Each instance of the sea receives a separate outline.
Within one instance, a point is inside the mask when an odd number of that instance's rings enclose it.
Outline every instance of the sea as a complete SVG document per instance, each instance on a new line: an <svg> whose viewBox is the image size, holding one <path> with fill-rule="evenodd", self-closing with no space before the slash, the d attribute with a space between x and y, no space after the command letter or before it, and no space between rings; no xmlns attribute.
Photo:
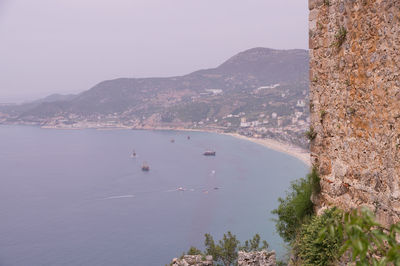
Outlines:
<svg viewBox="0 0 400 266"><path fill-rule="evenodd" d="M309 169L300 160L248 141L214 133L173 131L107 130L84 129L80 130L57 130L26 126L0 126L0 266L113 265L164 266L193 246L204 249L204 233L210 233L217 241L229 230L242 241L252 238L258 232L280 256L286 252L283 242L275 230L275 225L271 211L278 206L278 197L283 197L292 180L305 176ZM206 150L216 151L216 156L203 156ZM145 173L141 168L146 162L151 170ZM131 157L134 150L137 156Z"/></svg>

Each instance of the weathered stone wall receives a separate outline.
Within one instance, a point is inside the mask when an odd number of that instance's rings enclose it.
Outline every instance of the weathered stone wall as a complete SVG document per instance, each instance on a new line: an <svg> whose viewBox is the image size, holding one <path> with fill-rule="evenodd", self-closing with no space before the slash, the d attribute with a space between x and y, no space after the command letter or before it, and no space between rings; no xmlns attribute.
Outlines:
<svg viewBox="0 0 400 266"><path fill-rule="evenodd" d="M267 252L269 251L263 250L261 251L247 252L239 251L238 254L238 266L276 266L276 256L275 251Z"/></svg>
<svg viewBox="0 0 400 266"><path fill-rule="evenodd" d="M386 225L400 220L400 0L309 0L310 70L311 92L311 124L317 136L311 142L312 161L320 169L322 192L315 200L318 212L331 205L339 206L347 210L364 204L374 210L379 220Z"/></svg>
<svg viewBox="0 0 400 266"><path fill-rule="evenodd" d="M239 251L238 254L238 266L276 266L276 256L275 251L262 250L262 251L247 252ZM185 255L180 258L174 258L170 264L172 266L191 266L189 265L198 266L210 266L214 265L212 256L195 255Z"/></svg>
<svg viewBox="0 0 400 266"><path fill-rule="evenodd" d="M198 266L212 266L213 264L213 258L212 256L192 255L185 255L181 258L174 258L171 263L170 265L173 266L191 266L189 265Z"/></svg>

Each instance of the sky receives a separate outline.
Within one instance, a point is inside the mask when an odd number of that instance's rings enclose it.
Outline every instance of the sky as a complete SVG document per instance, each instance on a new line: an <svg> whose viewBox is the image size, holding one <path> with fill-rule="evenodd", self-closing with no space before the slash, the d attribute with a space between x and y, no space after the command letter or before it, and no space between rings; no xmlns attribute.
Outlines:
<svg viewBox="0 0 400 266"><path fill-rule="evenodd" d="M100 81L122 77L154 77L183 75L201 69L215 67L239 52L256 47L266 47L278 49L290 49L295 48L308 49L308 17L307 0L34 0L0 0L0 102L19 102L31 100L55 93L78 93L91 88Z"/></svg>

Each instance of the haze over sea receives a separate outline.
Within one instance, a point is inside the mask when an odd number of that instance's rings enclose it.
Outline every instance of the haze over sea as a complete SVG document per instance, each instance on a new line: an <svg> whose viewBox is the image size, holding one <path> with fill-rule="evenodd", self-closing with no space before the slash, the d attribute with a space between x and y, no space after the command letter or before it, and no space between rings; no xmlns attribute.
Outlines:
<svg viewBox="0 0 400 266"><path fill-rule="evenodd" d="M302 162L290 156L247 141L228 136L209 133L164 131L105 130L56 130L19 126L0 126L0 217L0 266L74 265L164 265L193 245L203 249L204 233L211 233L215 239L220 239L223 233L230 230L242 241L251 238L256 232L269 242L271 248L283 252L282 241L276 233L270 211L278 206L277 197L283 196L291 181L305 175L308 169ZM218 152L216 157L206 157L201 154L209 148ZM141 165L146 160L151 168L150 172L141 172ZM137 154L136 158L130 158L133 148ZM186 191L178 191L177 187L183 187Z"/></svg>

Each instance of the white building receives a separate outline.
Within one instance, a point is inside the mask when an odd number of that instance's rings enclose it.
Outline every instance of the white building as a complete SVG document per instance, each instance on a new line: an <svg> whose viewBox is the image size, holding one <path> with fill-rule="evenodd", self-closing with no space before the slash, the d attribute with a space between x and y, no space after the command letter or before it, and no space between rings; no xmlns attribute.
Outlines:
<svg viewBox="0 0 400 266"><path fill-rule="evenodd" d="M303 100L298 100L296 106L299 107L305 107L306 105L305 101Z"/></svg>
<svg viewBox="0 0 400 266"><path fill-rule="evenodd" d="M245 122L241 122L240 125L240 127L245 128L250 127L250 123Z"/></svg>

